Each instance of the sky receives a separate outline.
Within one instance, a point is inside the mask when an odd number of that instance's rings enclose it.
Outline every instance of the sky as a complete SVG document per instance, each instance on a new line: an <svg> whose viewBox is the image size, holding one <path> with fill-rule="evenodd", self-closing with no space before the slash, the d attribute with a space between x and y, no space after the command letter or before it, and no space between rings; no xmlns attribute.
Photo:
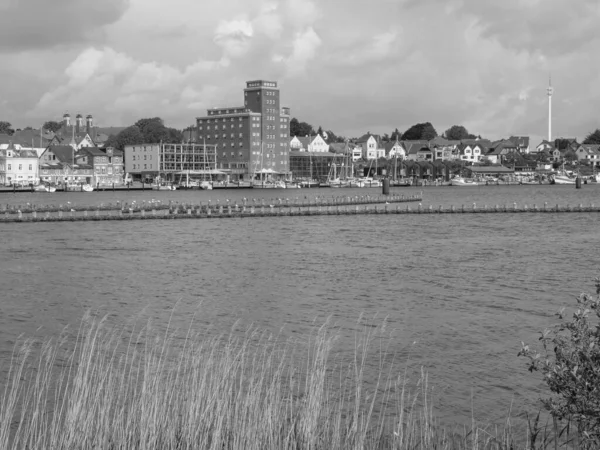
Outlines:
<svg viewBox="0 0 600 450"><path fill-rule="evenodd" d="M282 106L289 106L293 117L343 136L356 137L368 132L389 134L396 128L403 132L415 123L431 122L440 134L453 125L463 125L472 133L492 140L517 135L530 136L535 145L548 136L548 98L546 94L550 75L554 92L552 99L552 137L583 137L600 126L598 107L600 103L600 2L596 0L447 0L168 0L0 0L0 120L7 120L15 127L38 126L48 120L60 120L64 113L92 115L97 126L128 126L140 118L160 116L168 126L182 128L191 125L211 107L243 105L243 90L247 80L264 79L279 82Z"/></svg>

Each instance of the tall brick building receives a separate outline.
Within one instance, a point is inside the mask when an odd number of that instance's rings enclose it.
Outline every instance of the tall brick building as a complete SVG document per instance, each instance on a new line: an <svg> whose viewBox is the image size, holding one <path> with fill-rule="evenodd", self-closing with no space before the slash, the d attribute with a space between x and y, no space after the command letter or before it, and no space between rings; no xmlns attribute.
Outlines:
<svg viewBox="0 0 600 450"><path fill-rule="evenodd" d="M230 175L231 179L251 180L256 173L270 169L273 173L274 178L286 178L289 174L289 145L290 109L280 106L280 93L276 82L261 80L247 82L244 91L244 106L232 107L221 107L208 109L206 116L197 118L197 143L216 145L217 153L217 167Z"/></svg>

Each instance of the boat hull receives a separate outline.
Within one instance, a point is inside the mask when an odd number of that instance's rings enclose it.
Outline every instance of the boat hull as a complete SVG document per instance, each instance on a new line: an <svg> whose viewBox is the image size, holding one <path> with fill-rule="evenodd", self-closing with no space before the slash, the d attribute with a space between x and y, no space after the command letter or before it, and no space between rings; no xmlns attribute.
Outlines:
<svg viewBox="0 0 600 450"><path fill-rule="evenodd" d="M450 185L453 186L478 186L479 184L478 182L470 179L459 178L455 178L450 181Z"/></svg>
<svg viewBox="0 0 600 450"><path fill-rule="evenodd" d="M576 180L574 179L563 177L562 177L559 176L554 178L554 184L561 185L574 185L576 184Z"/></svg>
<svg viewBox="0 0 600 450"><path fill-rule="evenodd" d="M152 185L152 190L163 191L172 191L176 190L176 188L175 186L163 185Z"/></svg>

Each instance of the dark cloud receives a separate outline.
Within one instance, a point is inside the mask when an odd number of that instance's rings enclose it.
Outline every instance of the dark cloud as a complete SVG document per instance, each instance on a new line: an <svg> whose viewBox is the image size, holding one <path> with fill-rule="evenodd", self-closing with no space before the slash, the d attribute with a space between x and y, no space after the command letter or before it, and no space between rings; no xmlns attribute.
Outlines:
<svg viewBox="0 0 600 450"><path fill-rule="evenodd" d="M98 39L102 27L112 23L120 18L129 6L129 0L10 0L4 5L0 4L0 51L7 52L15 52L34 49L46 49L62 45L78 44L85 43Z"/></svg>

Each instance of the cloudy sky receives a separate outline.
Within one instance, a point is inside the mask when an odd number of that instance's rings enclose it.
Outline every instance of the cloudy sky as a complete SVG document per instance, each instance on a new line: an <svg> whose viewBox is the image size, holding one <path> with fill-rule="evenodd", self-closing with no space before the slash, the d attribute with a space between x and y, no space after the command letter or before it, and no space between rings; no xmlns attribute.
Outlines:
<svg viewBox="0 0 600 450"><path fill-rule="evenodd" d="M282 102L299 119L346 136L357 136L365 132L391 133L396 127L403 131L415 123L431 121L440 134L452 124L464 125L470 132L494 139L514 135L528 135L538 141L547 135L547 86L550 73L555 91L553 99L553 137L582 137L599 126L600 84L600 1L594 0L218 0L0 0L0 75L0 120L7 120L16 127L37 126L45 120L59 120L64 113L93 115L98 125L129 125L141 117L161 116L168 125L181 128L194 123L194 118L205 114L206 107L243 105L243 89L248 79L279 80Z"/></svg>

